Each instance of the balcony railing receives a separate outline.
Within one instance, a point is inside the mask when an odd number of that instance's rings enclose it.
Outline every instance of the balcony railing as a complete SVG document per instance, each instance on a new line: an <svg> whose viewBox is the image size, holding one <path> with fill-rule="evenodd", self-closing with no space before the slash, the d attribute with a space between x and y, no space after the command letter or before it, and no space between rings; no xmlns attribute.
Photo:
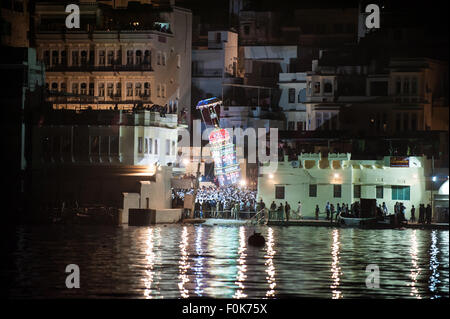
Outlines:
<svg viewBox="0 0 450 319"><path fill-rule="evenodd" d="M144 63L136 65L132 64L127 64L123 65L119 64L97 66L90 64L85 64L76 66L58 65L47 66L46 68L48 72L100 72L123 71L153 71L153 69L149 63Z"/></svg>

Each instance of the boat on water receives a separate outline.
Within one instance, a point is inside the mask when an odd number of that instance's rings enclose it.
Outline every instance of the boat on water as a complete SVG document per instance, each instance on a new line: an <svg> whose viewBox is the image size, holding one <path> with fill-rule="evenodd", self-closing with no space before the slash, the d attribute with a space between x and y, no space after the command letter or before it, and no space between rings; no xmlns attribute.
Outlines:
<svg viewBox="0 0 450 319"><path fill-rule="evenodd" d="M357 227L367 229L387 229L400 228L404 225L404 221L399 220L395 215L380 216L376 214L376 199L361 199L361 209L359 217L351 216L339 216L339 225L346 227Z"/></svg>

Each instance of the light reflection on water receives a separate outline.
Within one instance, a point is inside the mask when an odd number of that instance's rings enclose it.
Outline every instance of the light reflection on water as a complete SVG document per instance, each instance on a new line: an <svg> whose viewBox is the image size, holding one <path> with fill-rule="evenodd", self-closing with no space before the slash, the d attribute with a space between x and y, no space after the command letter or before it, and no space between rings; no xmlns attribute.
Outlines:
<svg viewBox="0 0 450 319"><path fill-rule="evenodd" d="M449 231L432 230L371 230L306 227L263 227L257 230L266 238L266 247L256 248L248 245L247 238L254 231L253 227L237 226L167 225L148 227L80 227L48 226L18 227L14 233L12 250L8 252L6 262L2 263L1 274L8 284L6 294L12 297L80 297L187 298L192 297L247 298L318 297L325 298L436 298L449 296ZM71 262L80 266L81 289L65 289L65 266ZM368 289L365 284L366 274L365 269L368 264L377 264L380 270L380 289Z"/></svg>

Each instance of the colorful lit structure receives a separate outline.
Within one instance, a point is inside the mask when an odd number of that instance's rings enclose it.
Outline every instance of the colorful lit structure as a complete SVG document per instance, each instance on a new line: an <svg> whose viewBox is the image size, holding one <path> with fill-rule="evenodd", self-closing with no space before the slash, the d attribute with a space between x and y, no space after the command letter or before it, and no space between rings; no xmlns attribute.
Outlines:
<svg viewBox="0 0 450 319"><path fill-rule="evenodd" d="M203 120L206 124L214 127L209 136L209 140L211 147L211 151L214 162L214 172L221 186L231 184L238 182L240 175L240 171L239 164L237 163L235 147L227 130L220 128L219 119L220 106L222 101L215 97L199 101L196 107L201 112Z"/></svg>

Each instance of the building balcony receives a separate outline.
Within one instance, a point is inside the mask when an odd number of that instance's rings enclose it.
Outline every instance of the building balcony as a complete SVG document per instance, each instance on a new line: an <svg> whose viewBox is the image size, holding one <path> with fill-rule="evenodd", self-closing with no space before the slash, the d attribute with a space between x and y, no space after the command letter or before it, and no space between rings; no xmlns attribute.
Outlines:
<svg viewBox="0 0 450 319"><path fill-rule="evenodd" d="M218 68L216 69L209 69L193 70L192 72L192 76L195 77L222 77L223 75L223 69Z"/></svg>
<svg viewBox="0 0 450 319"><path fill-rule="evenodd" d="M115 64L102 66L96 66L91 64L87 64L76 66L58 65L46 66L46 72L131 72L136 71L141 72L143 71L150 72L154 71L150 63L136 64L138 65L131 64L127 64L123 65L119 64Z"/></svg>

